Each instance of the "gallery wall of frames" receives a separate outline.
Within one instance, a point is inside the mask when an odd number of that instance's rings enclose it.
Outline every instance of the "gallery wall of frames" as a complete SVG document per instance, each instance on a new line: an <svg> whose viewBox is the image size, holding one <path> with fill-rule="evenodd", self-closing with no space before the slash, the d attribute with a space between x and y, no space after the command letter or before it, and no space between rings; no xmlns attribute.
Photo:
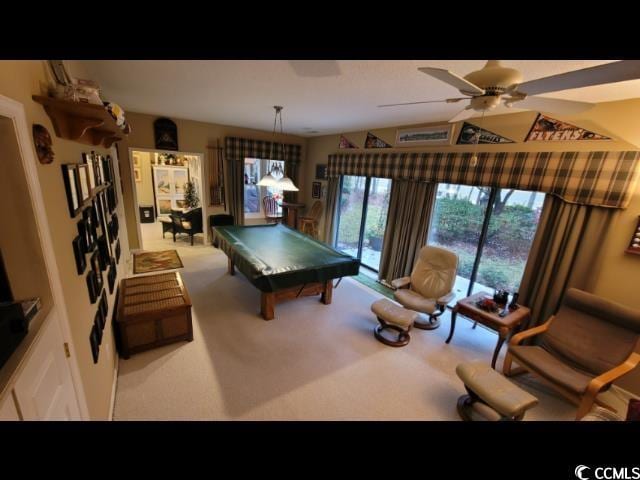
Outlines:
<svg viewBox="0 0 640 480"><path fill-rule="evenodd" d="M77 225L78 234L72 242L77 274L86 277L87 294L90 302L96 305L95 315L92 321L88 335L94 362L97 364L104 330L107 323L109 302L107 296L113 294L116 288L117 270L121 254L120 240L118 236L119 230L119 221L116 209L118 202L114 168L114 162L111 157L90 152L82 154L82 163L70 163L62 165L62 173L65 186L70 217Z"/></svg>

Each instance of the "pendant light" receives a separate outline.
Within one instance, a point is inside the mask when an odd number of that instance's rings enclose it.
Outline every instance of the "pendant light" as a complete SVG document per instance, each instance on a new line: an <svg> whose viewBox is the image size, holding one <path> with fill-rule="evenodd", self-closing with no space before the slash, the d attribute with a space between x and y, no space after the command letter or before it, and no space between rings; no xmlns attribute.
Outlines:
<svg viewBox="0 0 640 480"><path fill-rule="evenodd" d="M273 163L269 173L263 176L261 180L256 184L259 186L273 187L285 191L299 191L291 179L286 176L283 168L280 167L279 163ZM282 106L274 106L275 112L273 132L273 140L271 150L273 153L273 145L275 144L276 136L276 127L279 116L280 128L280 134L283 135L282 116ZM286 148L284 143L282 143L282 161L286 163Z"/></svg>

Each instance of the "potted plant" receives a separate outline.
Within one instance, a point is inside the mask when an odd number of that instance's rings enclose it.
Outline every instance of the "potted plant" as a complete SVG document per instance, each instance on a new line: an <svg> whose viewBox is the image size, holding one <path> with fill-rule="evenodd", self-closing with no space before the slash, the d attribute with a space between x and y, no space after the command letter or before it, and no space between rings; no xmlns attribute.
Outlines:
<svg viewBox="0 0 640 480"><path fill-rule="evenodd" d="M376 225L375 225L367 232L367 236L369 241L369 246L372 250L377 251L381 251L384 234L384 229L385 227L380 220Z"/></svg>

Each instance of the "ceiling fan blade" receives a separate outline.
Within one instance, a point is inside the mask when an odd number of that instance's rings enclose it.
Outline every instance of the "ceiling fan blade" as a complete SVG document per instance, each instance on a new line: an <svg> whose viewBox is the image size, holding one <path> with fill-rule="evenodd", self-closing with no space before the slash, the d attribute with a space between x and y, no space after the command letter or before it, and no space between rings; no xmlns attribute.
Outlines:
<svg viewBox="0 0 640 480"><path fill-rule="evenodd" d="M573 71L526 82L519 85L517 90L528 95L532 95L603 84L613 83L640 78L640 61L636 60L625 60Z"/></svg>
<svg viewBox="0 0 640 480"><path fill-rule="evenodd" d="M459 90L464 94L473 95L485 95L485 90L457 75L447 70L443 69L427 67L417 69L420 71L436 78L454 87Z"/></svg>
<svg viewBox="0 0 640 480"><path fill-rule="evenodd" d="M452 123L460 121L465 120L472 117L476 114L476 111L474 110L469 106L447 121L450 123Z"/></svg>
<svg viewBox="0 0 640 480"><path fill-rule="evenodd" d="M431 103L456 103L462 100L468 100L468 97L462 97L458 98L452 98L444 100L421 101L416 102L412 102L400 103L392 104L378 105L378 107L387 107L396 106L411 105Z"/></svg>
<svg viewBox="0 0 640 480"><path fill-rule="evenodd" d="M527 97L520 101L514 102L513 106L530 110L543 111L554 113L571 115L583 112L593 107L593 103L573 101L569 100L532 96L534 97Z"/></svg>

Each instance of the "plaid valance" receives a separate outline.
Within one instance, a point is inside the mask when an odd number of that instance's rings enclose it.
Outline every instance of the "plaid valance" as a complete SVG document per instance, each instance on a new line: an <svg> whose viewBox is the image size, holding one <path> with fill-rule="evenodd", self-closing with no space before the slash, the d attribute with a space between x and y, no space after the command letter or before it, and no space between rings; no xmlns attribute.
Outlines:
<svg viewBox="0 0 640 480"><path fill-rule="evenodd" d="M629 203L639 170L640 151L618 152L479 152L476 167L471 166L471 153L454 152L448 153L354 153L329 155L328 176L351 175L469 185L520 189L554 194L571 203L619 208L625 208Z"/></svg>
<svg viewBox="0 0 640 480"><path fill-rule="evenodd" d="M251 139L234 137L225 137L225 155L228 160L235 161L244 161L245 158L256 158L268 160L285 160L292 163L299 163L301 158L301 146L294 144L284 144L284 152L282 143Z"/></svg>

